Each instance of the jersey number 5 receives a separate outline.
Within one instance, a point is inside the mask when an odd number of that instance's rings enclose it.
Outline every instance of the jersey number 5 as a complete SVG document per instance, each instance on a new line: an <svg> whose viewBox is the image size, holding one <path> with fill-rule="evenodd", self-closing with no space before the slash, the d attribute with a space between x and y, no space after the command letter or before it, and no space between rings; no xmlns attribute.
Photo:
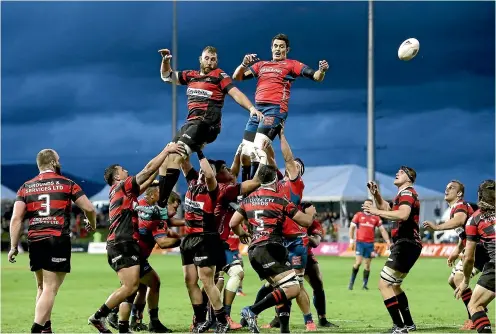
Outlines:
<svg viewBox="0 0 496 334"><path fill-rule="evenodd" d="M50 214L50 195L46 194L42 194L44 195L39 195L38 198L39 201L42 201L41 206L41 208L38 213L40 217L41 216L49 216Z"/></svg>
<svg viewBox="0 0 496 334"><path fill-rule="evenodd" d="M261 220L261 215L263 214L263 210L255 210L254 213L255 217L255 221L256 221L258 225L256 230L259 231L263 231L264 229L264 222L262 218Z"/></svg>

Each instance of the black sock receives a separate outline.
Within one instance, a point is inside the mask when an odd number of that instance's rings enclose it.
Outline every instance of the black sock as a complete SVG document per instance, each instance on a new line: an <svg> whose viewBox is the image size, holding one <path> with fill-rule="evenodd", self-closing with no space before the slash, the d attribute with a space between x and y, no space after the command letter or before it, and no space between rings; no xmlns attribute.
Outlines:
<svg viewBox="0 0 496 334"><path fill-rule="evenodd" d="M143 313L145 306L145 304L133 304L132 307L131 315L135 316L138 319L143 319Z"/></svg>
<svg viewBox="0 0 496 334"><path fill-rule="evenodd" d="M160 309L156 308L154 309L150 309L148 310L149 316L151 321L158 320L159 320L158 315L158 310Z"/></svg>
<svg viewBox="0 0 496 334"><path fill-rule="evenodd" d="M158 205L164 209L167 205L168 199L171 193L179 178L180 173L179 169L168 168L165 176L159 175L159 196Z"/></svg>
<svg viewBox="0 0 496 334"><path fill-rule="evenodd" d="M313 294L313 303L318 315L323 317L326 313L326 299L325 292L324 290L316 291L314 289Z"/></svg>
<svg viewBox="0 0 496 334"><path fill-rule="evenodd" d="M218 322L222 324L227 324L226 312L225 311L223 306L222 308L218 310L214 310L215 317Z"/></svg>
<svg viewBox="0 0 496 334"><path fill-rule="evenodd" d="M353 266L352 271L352 273L350 281L350 285L353 286L354 283L358 272L359 270L359 268L354 268Z"/></svg>
<svg viewBox="0 0 496 334"><path fill-rule="evenodd" d="M403 291L402 293L396 296L398 302L398 306L403 319L404 324L408 326L412 326L414 324L410 311L406 294Z"/></svg>
<svg viewBox="0 0 496 334"><path fill-rule="evenodd" d="M100 318L105 317L109 314L111 310L108 308L106 304L103 304L100 308L95 314L95 318L99 319Z"/></svg>
<svg viewBox="0 0 496 334"><path fill-rule="evenodd" d="M284 292L281 288L276 288L274 291L265 296L262 300L250 307L250 308L254 314L258 315L264 310L277 305L286 303L287 302L287 298Z"/></svg>
<svg viewBox="0 0 496 334"><path fill-rule="evenodd" d="M262 300L264 297L273 291L273 288L270 284L269 286L263 285L259 290L257 293L256 299L255 300L255 304Z"/></svg>
<svg viewBox="0 0 496 334"><path fill-rule="evenodd" d="M119 333L128 333L129 331L129 321L123 321L119 320L118 323L118 327Z"/></svg>
<svg viewBox="0 0 496 334"><path fill-rule="evenodd" d="M251 169L251 165L247 165L249 166L242 166L242 172L241 174L242 178L242 182L243 182L250 179Z"/></svg>
<svg viewBox="0 0 496 334"><path fill-rule="evenodd" d="M471 318L474 325L475 326L478 333L491 333L491 324L489 319L487 316L486 312L482 311L481 311L474 313Z"/></svg>
<svg viewBox="0 0 496 334"><path fill-rule="evenodd" d="M232 307L232 305L224 305L224 309L227 316L230 316Z"/></svg>
<svg viewBox="0 0 496 334"><path fill-rule="evenodd" d="M198 323L201 323L205 321L206 319L206 314L204 305L200 304L198 305L192 305L195 317L195 321Z"/></svg>
<svg viewBox="0 0 496 334"><path fill-rule="evenodd" d="M46 321L42 331L42 333L52 333L51 325L51 321L49 320L47 321Z"/></svg>
<svg viewBox="0 0 496 334"><path fill-rule="evenodd" d="M280 324L280 332L283 333L289 333L290 331L289 325L290 319L291 305L291 301L287 301L287 302L282 305L281 305L277 308L277 312Z"/></svg>
<svg viewBox="0 0 496 334"><path fill-rule="evenodd" d="M116 307L114 308L109 312L113 314L118 314L119 310L119 307Z"/></svg>
<svg viewBox="0 0 496 334"><path fill-rule="evenodd" d="M363 275L363 286L366 287L368 283L370 272L370 270L365 270L364 268Z"/></svg>
<svg viewBox="0 0 496 334"><path fill-rule="evenodd" d="M36 323L33 323L32 327L31 328L31 332L29 333L41 333L44 328L45 327L41 325Z"/></svg>
<svg viewBox="0 0 496 334"><path fill-rule="evenodd" d="M472 295L472 290L469 288L468 288L463 292L462 297L462 299L464 303L467 310L468 315L468 319L471 319L471 316L468 307L468 305Z"/></svg>
<svg viewBox="0 0 496 334"><path fill-rule="evenodd" d="M252 162L251 165L251 172L250 179L253 179L257 171L259 166L259 162Z"/></svg>
<svg viewBox="0 0 496 334"><path fill-rule="evenodd" d="M405 327L400 313L398 302L396 296L393 297L388 299L384 301L384 303L388 311L389 312L393 322L397 327L401 328Z"/></svg>

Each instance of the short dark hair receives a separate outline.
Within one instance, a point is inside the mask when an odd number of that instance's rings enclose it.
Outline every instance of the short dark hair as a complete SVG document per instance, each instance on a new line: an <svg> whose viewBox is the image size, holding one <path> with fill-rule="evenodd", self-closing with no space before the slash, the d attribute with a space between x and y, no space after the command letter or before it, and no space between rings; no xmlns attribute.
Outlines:
<svg viewBox="0 0 496 334"><path fill-rule="evenodd" d="M176 202L178 202L178 204L181 204L181 199L179 195L176 192L172 191L168 199L168 204L172 204Z"/></svg>
<svg viewBox="0 0 496 334"><path fill-rule="evenodd" d="M111 186L112 186L114 180L116 169L119 165L120 164L112 164L105 169L104 174L104 179L107 184Z"/></svg>
<svg viewBox="0 0 496 334"><path fill-rule="evenodd" d="M478 189L478 202L477 204L481 212L495 212L495 181L490 179L482 182Z"/></svg>
<svg viewBox="0 0 496 334"><path fill-rule="evenodd" d="M296 163L297 161L301 166L301 176L303 176L305 172L305 166L303 162L300 158L296 158L294 159Z"/></svg>
<svg viewBox="0 0 496 334"><path fill-rule="evenodd" d="M313 205L311 202L301 202L300 204L300 208L303 213L305 210Z"/></svg>
<svg viewBox="0 0 496 334"><path fill-rule="evenodd" d="M215 173L219 173L220 169L221 171L222 166L226 165L226 162L223 160L218 160L208 159L209 164L214 166L215 168Z"/></svg>
<svg viewBox="0 0 496 334"><path fill-rule="evenodd" d="M215 47L211 46L207 46L203 49L202 53L205 52L207 52L217 54L217 49Z"/></svg>
<svg viewBox="0 0 496 334"><path fill-rule="evenodd" d="M277 176L276 168L273 166L261 164L258 169L258 174L257 172L258 177L260 180L261 184L269 184L274 181L276 180Z"/></svg>
<svg viewBox="0 0 496 334"><path fill-rule="evenodd" d="M456 183L459 187L459 192L463 193L462 194L461 197L463 197L465 192L465 189L464 184L457 180L451 180L450 183Z"/></svg>
<svg viewBox="0 0 496 334"><path fill-rule="evenodd" d="M404 171L407 175L411 182L414 183L416 179L417 173L416 175L416 171L412 168L407 166L401 166L401 168L400 169Z"/></svg>
<svg viewBox="0 0 496 334"><path fill-rule="evenodd" d="M285 42L286 48L289 48L290 46L290 44L288 36L285 34L279 33L272 38L272 42L271 43L273 44L275 40L281 40Z"/></svg>

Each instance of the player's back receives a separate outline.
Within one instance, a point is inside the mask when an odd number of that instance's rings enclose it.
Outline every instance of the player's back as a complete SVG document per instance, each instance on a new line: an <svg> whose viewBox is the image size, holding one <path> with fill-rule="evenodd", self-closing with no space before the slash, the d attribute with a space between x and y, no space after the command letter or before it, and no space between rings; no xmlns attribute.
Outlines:
<svg viewBox="0 0 496 334"><path fill-rule="evenodd" d="M166 208L162 209L155 205L150 205L144 198L138 201L139 206L134 209L138 211L139 240L138 241L143 258L146 258L150 255L156 243L155 238L157 235L158 231L166 231L166 221L168 218Z"/></svg>
<svg viewBox="0 0 496 334"><path fill-rule="evenodd" d="M23 201L26 205L26 212L25 219L29 219L28 235L28 239L32 240L48 238L54 236L70 236L70 223L72 203L84 194L81 188L73 181L52 171L39 173L39 175L23 184L17 194L17 201Z"/></svg>
<svg viewBox="0 0 496 334"><path fill-rule="evenodd" d="M197 178L188 181L188 189L185 196L184 211L185 209L185 221L186 225L185 232L187 234L202 233L218 233L214 212L215 211L216 199L218 191L218 187L215 191L209 192L206 183L199 183Z"/></svg>
<svg viewBox="0 0 496 334"><path fill-rule="evenodd" d="M137 214L133 209L133 203L137 201L137 197L139 196L140 188L136 181L136 177L129 176L124 180L117 183L112 186L109 193L109 199L110 203L109 210L109 219L110 223L109 232L107 239L107 244L115 244L123 242L132 242L138 240L138 219Z"/></svg>
<svg viewBox="0 0 496 334"><path fill-rule="evenodd" d="M351 222L356 225L357 229L356 240L359 242L373 243L375 240L375 228L381 226L381 219L377 216L362 212L359 212L355 214Z"/></svg>
<svg viewBox="0 0 496 334"><path fill-rule="evenodd" d="M235 203L240 192L240 184L224 183L218 183L218 187L219 187L215 205L214 216L215 214L216 225L220 235L222 241L227 241L230 235L231 229L230 231L229 223L231 219L234 214L235 210L231 205L231 203Z"/></svg>
<svg viewBox="0 0 496 334"><path fill-rule="evenodd" d="M398 193L393 202L392 210L398 210L401 205L408 205L412 208L407 219L403 221L395 221L392 231L393 242L401 239L408 240L421 244L419 228L420 202L416 190L412 187L407 187Z"/></svg>
<svg viewBox="0 0 496 334"><path fill-rule="evenodd" d="M471 217L467 223L466 228L467 240L474 241L480 243L484 248L487 252L491 263L495 263L496 261L495 249L496 243L496 236L495 225L496 217L494 212L482 212L478 209Z"/></svg>
<svg viewBox="0 0 496 334"><path fill-rule="evenodd" d="M240 209L245 211L252 234L252 245L263 244L267 242L271 242L282 243L282 227L284 220L288 214L294 214L297 210L296 206L287 200L282 193L267 189L261 188L252 193L242 201Z"/></svg>
<svg viewBox="0 0 496 334"><path fill-rule="evenodd" d="M301 200L303 196L304 182L300 176L294 180L290 180L284 179L278 183L278 191L282 194L291 202L297 206L301 203ZM302 227L295 222L287 216L283 225L283 234L285 238L294 238L300 236L306 236L306 229Z"/></svg>

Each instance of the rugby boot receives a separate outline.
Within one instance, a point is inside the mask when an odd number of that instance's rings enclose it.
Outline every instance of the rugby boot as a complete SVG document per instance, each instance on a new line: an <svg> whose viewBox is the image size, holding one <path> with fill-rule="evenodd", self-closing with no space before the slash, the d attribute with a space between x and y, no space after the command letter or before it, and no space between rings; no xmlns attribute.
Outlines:
<svg viewBox="0 0 496 334"><path fill-rule="evenodd" d="M257 316L253 313L249 307L244 307L241 312L241 316L247 321L248 327L251 333L260 333L260 331L257 324Z"/></svg>
<svg viewBox="0 0 496 334"><path fill-rule="evenodd" d="M88 320L88 324L94 326L99 332L100 333L113 333L107 328L106 323L106 318L104 317L99 318L95 318L95 314L93 314Z"/></svg>
<svg viewBox="0 0 496 334"><path fill-rule="evenodd" d="M330 322L325 318L319 318L319 327L331 327L338 328L339 326Z"/></svg>
<svg viewBox="0 0 496 334"><path fill-rule="evenodd" d="M211 325L211 322L207 321L203 321L205 322L198 323L193 327L192 332L193 333L202 333L207 332Z"/></svg>
<svg viewBox="0 0 496 334"><path fill-rule="evenodd" d="M215 333L227 333L229 331L230 327L229 323L224 323L217 322L216 328L214 332Z"/></svg>
<svg viewBox="0 0 496 334"><path fill-rule="evenodd" d="M169 329L165 326L158 320L154 320L156 321L150 321L149 325L148 326L148 331L151 333L172 333L172 330Z"/></svg>
<svg viewBox="0 0 496 334"><path fill-rule="evenodd" d="M231 330L235 330L239 329L243 327L242 325L235 322L234 321L230 316L226 316L227 321L229 325L229 329Z"/></svg>
<svg viewBox="0 0 496 334"><path fill-rule="evenodd" d="M248 326L248 325L245 319L243 318L240 319L240 324L243 328Z"/></svg>
<svg viewBox="0 0 496 334"><path fill-rule="evenodd" d="M110 326L115 329L118 330L118 312L114 312L114 310L112 310L112 311L106 318L107 321Z"/></svg>
<svg viewBox="0 0 496 334"><path fill-rule="evenodd" d="M140 318L139 316L131 315L130 320L130 329L134 332L144 331L148 331L148 329L147 325L143 323L143 321L142 317Z"/></svg>
<svg viewBox="0 0 496 334"><path fill-rule="evenodd" d="M474 324L473 324L472 320L468 319L467 319L464 324L460 329L461 330L474 330L475 328Z"/></svg>
<svg viewBox="0 0 496 334"><path fill-rule="evenodd" d="M317 328L315 323L313 322L315 321L310 320L306 322L306 330L309 331L317 331Z"/></svg>
<svg viewBox="0 0 496 334"><path fill-rule="evenodd" d="M51 321L47 321L44 326L44 327L41 331L41 333L53 333L51 326Z"/></svg>

